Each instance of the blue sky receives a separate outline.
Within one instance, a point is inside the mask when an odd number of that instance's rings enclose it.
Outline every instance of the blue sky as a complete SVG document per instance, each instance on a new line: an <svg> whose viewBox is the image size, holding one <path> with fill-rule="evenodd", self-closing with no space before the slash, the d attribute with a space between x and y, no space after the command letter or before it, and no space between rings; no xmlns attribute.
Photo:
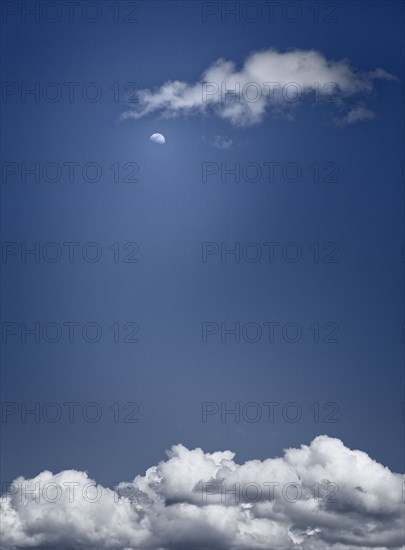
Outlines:
<svg viewBox="0 0 405 550"><path fill-rule="evenodd" d="M337 2L336 22L325 22L326 13L315 23L309 2L298 2L303 14L295 23L278 14L272 23L263 14L256 23L216 13L203 20L204 2L137 2L136 22L113 22L112 2L99 2L101 19L91 24L78 12L70 23L65 12L59 22L23 20L20 12L8 15L2 29L2 242L14 243L2 257L3 300L2 401L13 404L2 424L2 481L34 476L43 470L84 470L104 485L132 478L163 459L165 450L178 443L209 452L232 449L240 462L281 455L285 447L298 447L322 434L341 439L348 448L360 449L395 472L403 472L403 271L402 248L404 220L403 164L403 5L399 2ZM343 95L338 104L313 101L309 94L294 107L269 108L253 124L231 121L215 106L180 111L162 106L143 115L143 90L155 92L168 81L199 82L201 75L219 59L232 61L239 72L251 53L272 50L279 53L314 51L330 63L342 61L362 83L356 93ZM258 404L264 414L267 402L298 405L303 418L292 423L276 412L274 421L238 422L214 414L202 423L202 403ZM65 405L59 422L21 420L21 409L35 404L79 402L74 422L68 422ZM202 262L204 243L228 247L253 243L263 256L255 263L215 253ZM24 325L55 323L64 329L59 342L21 340ZM259 326L263 333L257 342L221 340L221 323ZM52 182L42 174L38 183L31 174L22 182L23 165L62 169L60 180ZM114 422L112 404L137 403L136 422ZM83 405L95 401L103 413L100 422L83 420ZM103 329L99 342L89 343L82 335L83 326L90 322ZM298 342L292 344L281 332L289 322L303 332ZM89 162L94 164L101 171L95 182L85 181L82 170ZM132 106L123 100L127 82L142 93ZM296 263L285 259L282 252L289 242L303 255ZM290 162L303 172L296 183L281 175ZM257 182L248 182L242 170L250 164L263 172ZM319 323L321 339L336 330L336 342L314 342L314 323ZM54 263L44 260L43 251L63 250L62 257ZM334 403L337 422L325 422L326 403ZM20 253L39 242L39 261ZM166 145L151 144L148 137L156 131L165 135ZM346 123L350 109L360 109L362 121ZM69 343L66 322L78 322L73 343ZM242 171L239 183L231 173L221 181L223 167ZM204 322L220 331L203 341ZM77 172L70 183L65 163L77 163ZM267 163L276 163L274 182L267 181ZM76 242L74 261L69 262L66 242ZM276 243L274 262L267 261L268 242ZM273 342L268 342L267 323L277 323ZM39 99L23 93L39 82ZM314 422L314 403L321 408L321 422ZM77 82L70 102L66 82ZM378 68L392 77L370 78ZM85 100L97 89L102 96L94 102ZM87 261L97 249L101 254L100 261ZM59 100L47 101L54 91L62 91ZM139 342L122 342L129 333ZM206 170L219 170L202 181ZM326 180L331 168L336 181ZM139 113L123 120L122 113ZM320 182L313 176L320 169Z"/></svg>

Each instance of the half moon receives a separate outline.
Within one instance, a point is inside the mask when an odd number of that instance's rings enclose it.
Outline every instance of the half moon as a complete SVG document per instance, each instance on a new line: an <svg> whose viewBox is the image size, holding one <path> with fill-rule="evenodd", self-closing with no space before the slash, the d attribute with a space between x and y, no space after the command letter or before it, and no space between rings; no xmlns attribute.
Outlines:
<svg viewBox="0 0 405 550"><path fill-rule="evenodd" d="M158 133L155 133L150 136L150 140L153 144L154 143L162 145L165 144L165 138L162 134Z"/></svg>

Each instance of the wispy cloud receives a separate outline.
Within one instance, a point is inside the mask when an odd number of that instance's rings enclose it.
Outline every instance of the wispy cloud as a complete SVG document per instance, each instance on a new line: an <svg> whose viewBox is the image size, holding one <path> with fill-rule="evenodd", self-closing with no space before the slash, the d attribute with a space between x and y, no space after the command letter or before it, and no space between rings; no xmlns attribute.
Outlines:
<svg viewBox="0 0 405 550"><path fill-rule="evenodd" d="M113 489L104 487L91 480L85 471L67 470L54 475L48 470L31 479L17 478L2 497L1 548L5 550L28 548L123 550L149 549L170 550L201 548L247 550L277 548L303 550L366 550L400 549L403 542L403 504L401 500L404 477L373 461L365 452L349 450L340 440L320 435L309 445L287 449L283 457L254 460L241 464L235 463L233 451L206 453L199 449L190 450L182 445L175 445L168 454L168 458L128 483L121 483Z"/></svg>
<svg viewBox="0 0 405 550"><path fill-rule="evenodd" d="M155 90L143 89L137 93L137 103L121 115L121 119L133 118L137 119L153 113L158 113L167 117L183 114L187 115L211 112L235 125L252 125L262 121L267 111L282 112L291 117L291 112L300 102L311 98L316 102L337 103L340 107L347 104L349 123L364 119L360 115L359 107L350 116L350 100L357 99L371 93L376 79L392 80L396 78L380 68L368 72L360 71L352 67L348 60L329 60L321 53L314 50L296 50L284 52L271 49L251 54L239 70L233 62L223 59L218 60L204 71L199 81L192 83L176 80L167 82Z"/></svg>
<svg viewBox="0 0 405 550"><path fill-rule="evenodd" d="M220 135L216 135L211 144L214 148L221 149L230 149L233 145L233 140Z"/></svg>
<svg viewBox="0 0 405 550"><path fill-rule="evenodd" d="M371 119L375 118L375 113L369 109L362 105L356 105L347 112L342 118L338 118L334 119L337 125L342 126L352 124L364 120Z"/></svg>

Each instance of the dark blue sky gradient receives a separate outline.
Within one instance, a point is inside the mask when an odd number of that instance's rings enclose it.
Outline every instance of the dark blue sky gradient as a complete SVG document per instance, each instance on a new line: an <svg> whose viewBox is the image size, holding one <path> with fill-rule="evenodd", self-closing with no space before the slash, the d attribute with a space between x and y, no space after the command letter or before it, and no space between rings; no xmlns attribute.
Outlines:
<svg viewBox="0 0 405 550"><path fill-rule="evenodd" d="M403 278L402 247L404 223L402 165L404 143L402 89L403 67L403 23L401 2L339 2L339 23L312 23L306 2L302 22L223 22L214 17L202 23L200 2L138 2L138 24L115 24L107 14L94 25L78 18L72 23L22 23L14 17L3 28L2 81L100 83L104 98L93 104L80 100L51 103L12 96L2 103L2 162L98 162L104 169L100 182L20 182L16 177L2 183L2 241L37 243L73 241L100 243L104 252L100 262L21 263L17 255L2 264L3 281L2 322L96 322L104 328L101 342L22 343L17 335L2 347L2 400L9 402L97 402L105 406L102 422L21 423L17 415L2 424L3 451L2 480L10 480L21 474L30 478L42 470L81 469L104 484L130 478L163 458L165 449L178 442L207 450L236 450L238 461L280 455L284 447L297 446L322 433L341 438L347 446L363 450L395 471L403 471L402 417L403 385ZM332 124L333 106L305 103L298 108L293 121L268 115L260 125L237 129L214 115L118 121L126 106L112 100L111 84L134 82L141 88L153 88L172 78L193 82L220 56L241 64L250 52L272 47L282 51L293 48L319 50L329 59L347 58L363 72L380 67L398 77L399 81L377 81L367 105L375 111L376 118L341 128ZM300 422L221 423L217 417L201 423L201 402L299 402L305 412ZM218 337L201 342L201 323L206 322L299 322L305 332L301 342L221 343ZM298 242L304 251L301 262L221 263L217 256L201 262L201 243L206 242ZM299 162L305 171L301 182L220 183L217 177L202 183L202 163L269 162ZM338 344L314 344L308 327L315 321L340 323ZM109 327L114 321L139 323L139 344L113 344ZM113 423L107 406L117 401L139 403L139 423ZM113 263L109 245L133 241L139 245L139 263ZM314 402L337 402L339 423L314 423L309 408ZM315 183L308 166L330 161L339 164L339 183ZM139 166L138 183L112 183L110 164L134 162ZM313 263L310 247L315 243L338 242L338 263ZM209 146L216 135L228 136L235 144L226 151ZM148 141L154 131L166 135L166 146L158 147Z"/></svg>

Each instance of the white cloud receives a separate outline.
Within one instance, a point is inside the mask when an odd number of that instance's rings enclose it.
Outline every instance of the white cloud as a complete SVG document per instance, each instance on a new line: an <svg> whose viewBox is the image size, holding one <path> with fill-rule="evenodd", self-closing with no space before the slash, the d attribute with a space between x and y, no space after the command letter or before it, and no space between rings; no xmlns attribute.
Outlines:
<svg viewBox="0 0 405 550"><path fill-rule="evenodd" d="M262 121L268 109L275 113L283 112L289 116L296 105L305 99L320 102L336 103L341 107L353 98L366 95L372 92L375 79L394 80L393 76L380 68L367 72L362 72L353 68L347 60L328 60L322 53L312 50L296 50L284 52L271 49L254 53L249 56L240 71L232 61L219 59L204 72L198 82L192 83L177 80L164 83L161 87L155 90L143 89L138 92L137 104L122 114L121 119L133 118L137 119L152 113L159 113L167 117L183 114L205 113L211 111L235 125L251 125ZM350 121L361 120L361 116L353 114Z"/></svg>
<svg viewBox="0 0 405 550"><path fill-rule="evenodd" d="M220 135L217 135L213 140L211 145L214 147L218 149L230 149L233 145L233 140Z"/></svg>
<svg viewBox="0 0 405 550"><path fill-rule="evenodd" d="M347 112L345 116L340 119L335 119L336 125L345 125L352 124L359 121L364 120L375 118L375 114L370 110L362 105L356 105Z"/></svg>
<svg viewBox="0 0 405 550"><path fill-rule="evenodd" d="M283 457L249 461L241 465L237 464L231 451L205 453L200 449L189 450L182 445L173 446L166 460L151 468L128 484L120 484L115 489L105 488L92 481L86 472L67 470L54 475L46 470L32 479L17 478L2 497L1 546L3 550L30 548L119 550L152 549L235 549L376 550L401 548L404 540L402 489L405 477L375 462L365 452L349 450L340 440L320 435L310 445L286 450Z"/></svg>

